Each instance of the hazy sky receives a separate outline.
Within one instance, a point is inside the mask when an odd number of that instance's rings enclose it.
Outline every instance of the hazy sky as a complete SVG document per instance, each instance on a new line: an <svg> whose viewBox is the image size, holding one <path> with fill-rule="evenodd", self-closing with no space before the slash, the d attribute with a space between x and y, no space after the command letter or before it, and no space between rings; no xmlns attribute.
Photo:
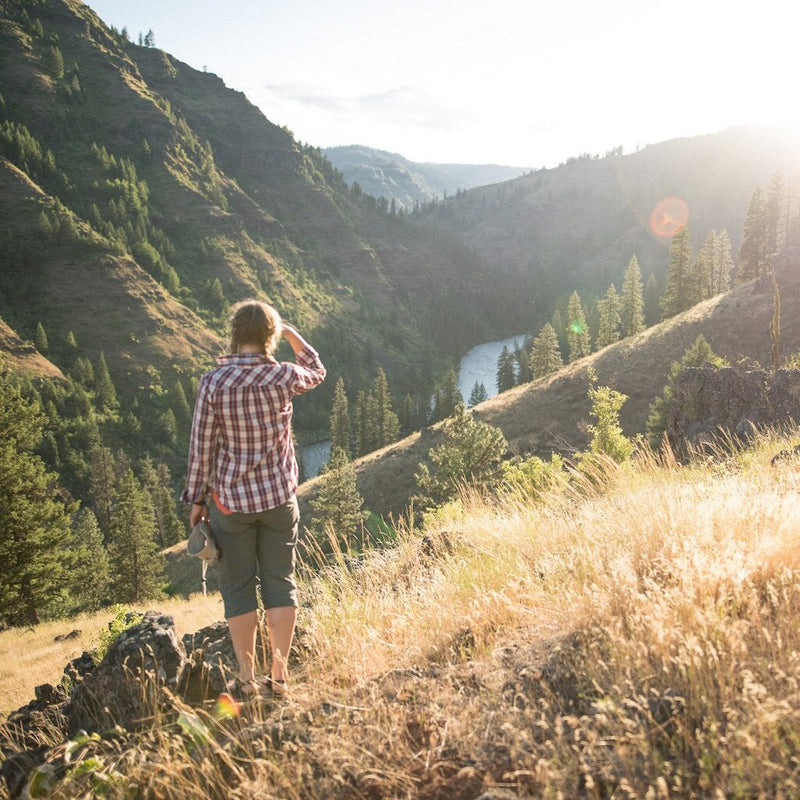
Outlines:
<svg viewBox="0 0 800 800"><path fill-rule="evenodd" d="M795 89L797 34L790 3L780 0L740 3L722 0L379 0L91 0L89 4L106 24L127 29L133 41L152 28L156 46L194 67L218 74L229 87L242 91L272 122L289 127L299 140L321 147L356 143L395 152L415 161L548 167L584 153L601 154L622 144L624 151L676 137L716 132L740 123L798 123L800 115Z"/></svg>

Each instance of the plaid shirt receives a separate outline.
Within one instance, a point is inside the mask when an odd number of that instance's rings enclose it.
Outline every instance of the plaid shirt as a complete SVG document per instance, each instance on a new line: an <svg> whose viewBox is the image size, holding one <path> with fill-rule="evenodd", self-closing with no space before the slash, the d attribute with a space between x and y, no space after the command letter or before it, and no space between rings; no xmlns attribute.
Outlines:
<svg viewBox="0 0 800 800"><path fill-rule="evenodd" d="M211 491L215 491L221 504L232 511L254 513L276 507L288 501L297 489L299 472L292 439L291 422L293 411L292 398L313 388L322 382L327 372L316 351L308 346L296 355L296 363L275 361L262 355L246 353L217 357L218 366L201 377L191 431L186 487L180 497L185 504L200 501Z"/></svg>

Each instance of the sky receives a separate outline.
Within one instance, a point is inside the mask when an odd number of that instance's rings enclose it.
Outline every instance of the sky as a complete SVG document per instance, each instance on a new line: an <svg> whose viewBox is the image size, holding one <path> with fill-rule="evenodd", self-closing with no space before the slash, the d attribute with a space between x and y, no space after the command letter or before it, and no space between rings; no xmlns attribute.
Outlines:
<svg viewBox="0 0 800 800"><path fill-rule="evenodd" d="M672 138L713 133L741 124L781 124L800 129L800 108L794 91L796 32L790 3L780 0L739 3L727 0L388 0L92 0L88 4L109 27L126 28L132 41L152 29L156 46L195 68L218 74L228 87L241 91L274 123L289 128L299 141L319 147L358 144L393 152L417 162L507 165L526 168L552 167L583 154L600 155L621 146L625 153Z"/></svg>

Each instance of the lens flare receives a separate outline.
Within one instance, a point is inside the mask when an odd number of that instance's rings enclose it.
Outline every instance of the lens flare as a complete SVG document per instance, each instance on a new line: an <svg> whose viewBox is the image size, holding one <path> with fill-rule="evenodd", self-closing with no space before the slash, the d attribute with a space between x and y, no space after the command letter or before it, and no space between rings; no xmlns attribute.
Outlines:
<svg viewBox="0 0 800 800"><path fill-rule="evenodd" d="M679 230L687 225L689 220L689 209L687 204L681 197L666 197L657 203L650 214L650 228L655 235L661 238L668 238L674 236Z"/></svg>
<svg viewBox="0 0 800 800"><path fill-rule="evenodd" d="M240 707L236 700L227 692L223 692L218 698L215 705L215 717L220 720L236 718L240 712Z"/></svg>
<svg viewBox="0 0 800 800"><path fill-rule="evenodd" d="M579 335L583 334L586 330L586 326L584 322L578 319L575 319L570 324L570 329L574 334Z"/></svg>

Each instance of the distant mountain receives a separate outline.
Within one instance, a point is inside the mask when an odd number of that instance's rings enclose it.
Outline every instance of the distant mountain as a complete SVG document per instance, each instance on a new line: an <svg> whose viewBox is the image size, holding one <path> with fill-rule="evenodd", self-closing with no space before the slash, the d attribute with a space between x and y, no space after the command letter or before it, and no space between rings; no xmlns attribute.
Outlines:
<svg viewBox="0 0 800 800"><path fill-rule="evenodd" d="M494 165L441 164L412 162L398 154L358 145L324 148L323 153L344 176L345 181L351 185L356 181L365 193L394 202L397 209L408 210L466 189L506 181L519 176L524 173L524 168Z"/></svg>

